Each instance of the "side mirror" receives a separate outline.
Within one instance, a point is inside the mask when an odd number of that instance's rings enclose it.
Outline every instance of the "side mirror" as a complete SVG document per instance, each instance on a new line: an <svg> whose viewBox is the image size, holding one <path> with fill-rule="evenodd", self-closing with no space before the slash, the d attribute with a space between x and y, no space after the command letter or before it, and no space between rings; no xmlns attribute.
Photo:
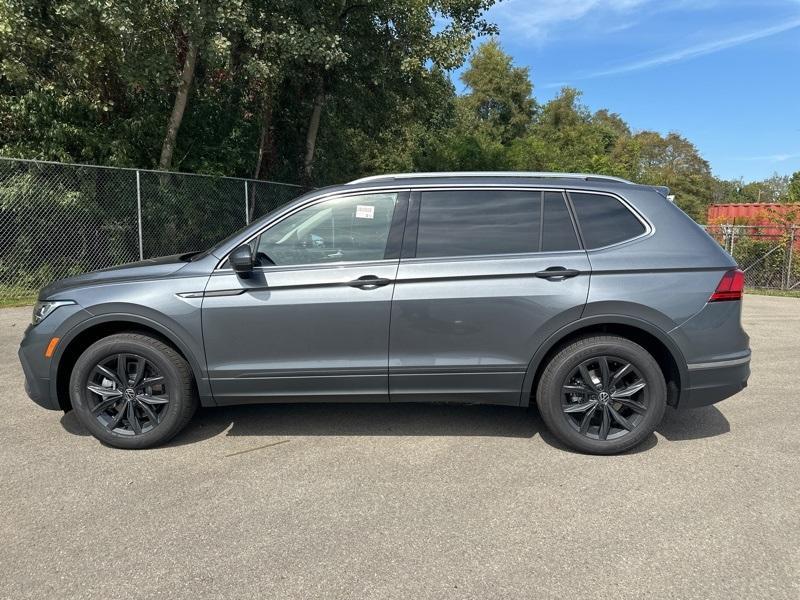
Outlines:
<svg viewBox="0 0 800 600"><path fill-rule="evenodd" d="M250 273L252 273L254 266L254 259L252 249L248 244L244 244L233 250L229 256L229 261L233 270L241 277L248 277Z"/></svg>

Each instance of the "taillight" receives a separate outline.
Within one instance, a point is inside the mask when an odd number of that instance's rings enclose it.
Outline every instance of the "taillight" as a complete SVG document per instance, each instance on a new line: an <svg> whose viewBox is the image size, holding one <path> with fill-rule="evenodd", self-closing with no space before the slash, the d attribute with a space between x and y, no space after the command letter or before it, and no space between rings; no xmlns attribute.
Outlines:
<svg viewBox="0 0 800 600"><path fill-rule="evenodd" d="M715 291L710 298L709 302L737 300L741 300L744 287L744 272L738 269L725 272Z"/></svg>

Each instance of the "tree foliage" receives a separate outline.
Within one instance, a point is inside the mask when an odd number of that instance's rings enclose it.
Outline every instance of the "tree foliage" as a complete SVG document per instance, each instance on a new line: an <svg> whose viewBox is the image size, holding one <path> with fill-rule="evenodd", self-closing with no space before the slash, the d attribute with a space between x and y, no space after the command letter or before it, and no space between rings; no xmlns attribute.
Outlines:
<svg viewBox="0 0 800 600"><path fill-rule="evenodd" d="M800 171L793 173L787 185L786 196L789 202L796 203L800 203Z"/></svg>
<svg viewBox="0 0 800 600"><path fill-rule="evenodd" d="M800 200L800 174L749 184L717 180L692 143L676 133L633 131L620 115L604 109L592 113L581 101L581 91L567 87L545 105L535 102L529 69L514 65L494 36L476 48L460 79L467 89L458 94L448 74L462 66L477 38L497 32L483 16L495 0L269 0L0 0L0 151L1 155L120 166L155 167L323 185L370 173L419 170L535 170L586 171L620 176L644 183L670 186L683 209L702 220L708 202Z"/></svg>

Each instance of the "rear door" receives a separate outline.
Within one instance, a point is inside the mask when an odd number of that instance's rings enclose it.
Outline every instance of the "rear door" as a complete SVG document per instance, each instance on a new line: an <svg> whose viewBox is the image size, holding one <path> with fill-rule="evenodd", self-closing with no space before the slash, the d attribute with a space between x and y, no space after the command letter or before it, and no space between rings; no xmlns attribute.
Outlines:
<svg viewBox="0 0 800 600"><path fill-rule="evenodd" d="M390 401L438 401L447 400L517 405L528 364L540 343L553 331L580 317L589 289L589 263L585 252L581 249L573 220L562 191L522 189L435 189L412 193L402 255L396 279L391 316L389 363Z"/></svg>

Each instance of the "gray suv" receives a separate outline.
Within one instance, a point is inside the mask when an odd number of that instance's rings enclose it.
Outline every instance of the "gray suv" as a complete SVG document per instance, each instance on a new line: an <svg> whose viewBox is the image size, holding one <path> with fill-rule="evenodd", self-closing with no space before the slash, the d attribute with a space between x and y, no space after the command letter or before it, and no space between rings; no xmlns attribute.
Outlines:
<svg viewBox="0 0 800 600"><path fill-rule="evenodd" d="M567 446L585 452L611 455L637 445L654 431L668 406L684 409L714 403L741 391L749 378L750 342L740 323L743 277L731 256L667 198L668 190L603 176L543 173L435 173L379 176L313 191L248 226L205 252L153 259L62 280L42 290L19 352L30 398L47 409L74 411L91 433L105 443L122 448L146 448L168 441L188 423L197 407L272 402L439 402L482 403L525 407L535 402L548 429Z"/></svg>

